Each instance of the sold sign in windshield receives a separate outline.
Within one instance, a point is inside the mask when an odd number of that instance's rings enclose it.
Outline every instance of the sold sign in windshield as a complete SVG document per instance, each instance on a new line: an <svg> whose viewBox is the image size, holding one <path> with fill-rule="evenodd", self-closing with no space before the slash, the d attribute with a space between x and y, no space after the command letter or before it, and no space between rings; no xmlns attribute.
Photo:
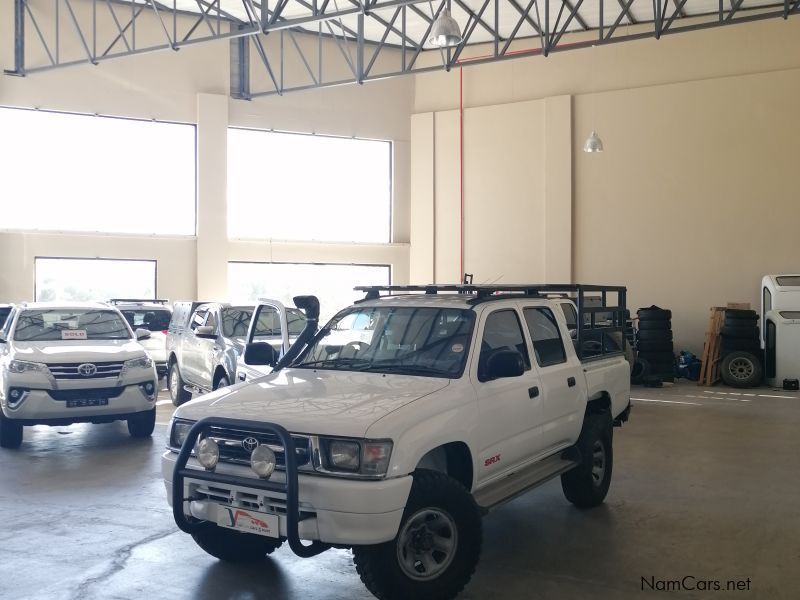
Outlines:
<svg viewBox="0 0 800 600"><path fill-rule="evenodd" d="M86 330L61 330L61 340L87 340L87 334Z"/></svg>

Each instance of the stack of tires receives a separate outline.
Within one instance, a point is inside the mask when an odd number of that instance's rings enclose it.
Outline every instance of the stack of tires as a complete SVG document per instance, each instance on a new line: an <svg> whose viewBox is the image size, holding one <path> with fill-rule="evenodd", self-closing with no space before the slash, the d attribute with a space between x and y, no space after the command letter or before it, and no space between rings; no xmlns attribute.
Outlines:
<svg viewBox="0 0 800 600"><path fill-rule="evenodd" d="M763 377L763 372L758 323L758 314L754 310L732 309L726 309L724 324L721 331L720 355L722 359L721 370L721 376L724 382L730 386L743 388L754 387L761 384Z"/></svg>
<svg viewBox="0 0 800 600"><path fill-rule="evenodd" d="M671 326L671 311L654 306L647 308L642 308L637 311L639 322L637 336L637 342L638 360L641 366L644 376L656 377L664 381L674 381L674 359L673 336Z"/></svg>

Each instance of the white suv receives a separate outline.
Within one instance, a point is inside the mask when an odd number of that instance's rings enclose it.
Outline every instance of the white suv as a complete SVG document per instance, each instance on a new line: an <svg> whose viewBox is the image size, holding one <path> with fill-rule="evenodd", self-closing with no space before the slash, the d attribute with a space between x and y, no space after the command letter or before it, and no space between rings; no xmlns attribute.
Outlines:
<svg viewBox="0 0 800 600"><path fill-rule="evenodd" d="M150 332L150 336L141 340L141 344L155 363L157 373L159 377L165 377L167 373L166 337L172 314L172 310L169 306L167 300L113 299L108 302L119 310L133 329L145 329Z"/></svg>
<svg viewBox="0 0 800 600"><path fill-rule="evenodd" d="M66 305L34 303L16 306L0 334L0 447L17 449L22 443L23 426L40 424L61 425L82 422L102 423L126 419L130 436L147 437L152 434L155 423L157 379L154 363L137 341L148 338L149 331L137 329L135 335L119 311L104 304L76 304Z"/></svg>

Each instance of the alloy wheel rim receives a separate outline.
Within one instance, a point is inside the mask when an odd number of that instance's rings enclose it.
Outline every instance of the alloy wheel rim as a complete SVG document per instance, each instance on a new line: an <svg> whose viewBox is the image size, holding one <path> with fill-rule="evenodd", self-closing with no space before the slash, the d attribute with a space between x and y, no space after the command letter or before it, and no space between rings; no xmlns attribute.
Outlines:
<svg viewBox="0 0 800 600"><path fill-rule="evenodd" d="M413 514L406 522L399 534L396 547L398 562L403 573L413 580L422 581L434 579L443 573L452 563L456 552L458 537L455 521L446 511L434 508L424 508Z"/></svg>
<svg viewBox="0 0 800 600"><path fill-rule="evenodd" d="M600 486L604 478L606 463L605 447L601 440L596 440L593 446L592 453L592 467L591 471L592 475L592 481L595 486Z"/></svg>
<svg viewBox="0 0 800 600"><path fill-rule="evenodd" d="M732 360L729 366L729 371L734 378L741 380L745 380L749 378L753 375L754 369L752 362L745 358L737 358Z"/></svg>
<svg viewBox="0 0 800 600"><path fill-rule="evenodd" d="M173 398L177 397L177 379L174 372L170 373L169 384L171 394Z"/></svg>

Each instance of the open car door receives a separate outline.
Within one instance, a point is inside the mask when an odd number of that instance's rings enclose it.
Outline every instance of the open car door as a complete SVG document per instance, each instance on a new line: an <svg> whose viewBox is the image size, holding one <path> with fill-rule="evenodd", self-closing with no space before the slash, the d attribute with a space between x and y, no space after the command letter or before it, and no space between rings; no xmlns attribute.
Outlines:
<svg viewBox="0 0 800 600"><path fill-rule="evenodd" d="M292 342L292 330L302 331L306 319L298 309L288 308L277 300L259 299L255 306L249 327L244 351L238 358L236 382L248 381L270 373L277 362L288 350Z"/></svg>

